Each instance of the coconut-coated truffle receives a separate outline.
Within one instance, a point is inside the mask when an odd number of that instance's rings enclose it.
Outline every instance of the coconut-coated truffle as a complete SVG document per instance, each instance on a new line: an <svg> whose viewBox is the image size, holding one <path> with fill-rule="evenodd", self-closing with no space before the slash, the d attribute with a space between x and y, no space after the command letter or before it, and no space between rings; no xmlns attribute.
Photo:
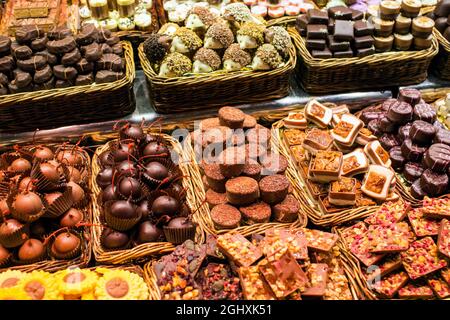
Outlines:
<svg viewBox="0 0 450 320"><path fill-rule="evenodd" d="M150 62L155 63L161 61L165 56L170 48L170 44L172 40L169 36L165 35L157 34L152 34L144 41L143 46L144 51L147 57Z"/></svg>
<svg viewBox="0 0 450 320"><path fill-rule="evenodd" d="M257 40L258 44L262 44L264 41L264 35L265 27L262 25L257 24L253 22L247 22L242 25L242 27L238 30L237 35L247 36L251 37Z"/></svg>
<svg viewBox="0 0 450 320"><path fill-rule="evenodd" d="M289 34L283 27L277 26L272 26L265 30L265 42L273 45L283 56L287 56L289 51L292 46L292 44L291 39Z"/></svg>
<svg viewBox="0 0 450 320"><path fill-rule="evenodd" d="M181 76L188 72L190 72L192 68L192 63L190 59L186 56L180 53L175 52L167 55L165 59L163 60L162 64L166 64L169 70L170 70L177 76Z"/></svg>
<svg viewBox="0 0 450 320"><path fill-rule="evenodd" d="M228 48L234 41L234 37L233 33L229 27L226 24L222 23L214 23L207 31L204 38L208 37L212 38L218 41L222 44L224 48Z"/></svg>
<svg viewBox="0 0 450 320"><path fill-rule="evenodd" d="M175 32L174 37L179 37L189 50L194 51L199 49L202 45L202 41L195 32L185 27L181 27Z"/></svg>
<svg viewBox="0 0 450 320"><path fill-rule="evenodd" d="M274 69L278 67L282 62L281 56L280 56L278 52L273 45L269 44L264 44L258 48L255 54L255 56L259 57L263 62L267 63L270 67Z"/></svg>
<svg viewBox="0 0 450 320"><path fill-rule="evenodd" d="M201 48L195 53L193 61L197 60L205 64L210 66L213 70L218 70L221 64L221 59L220 57L214 50L205 48Z"/></svg>
<svg viewBox="0 0 450 320"><path fill-rule="evenodd" d="M244 66L248 65L251 61L251 57L249 53L245 51L240 48L239 44L235 43L230 46L225 52L223 57L223 61L229 60L229 59L243 66Z"/></svg>

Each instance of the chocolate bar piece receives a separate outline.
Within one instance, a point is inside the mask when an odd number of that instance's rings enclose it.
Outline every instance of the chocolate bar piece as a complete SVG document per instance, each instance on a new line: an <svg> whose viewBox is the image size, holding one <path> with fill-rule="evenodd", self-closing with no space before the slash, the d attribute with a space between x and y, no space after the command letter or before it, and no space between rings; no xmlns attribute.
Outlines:
<svg viewBox="0 0 450 320"><path fill-rule="evenodd" d="M438 250L436 245L431 237L426 237L412 243L407 251L401 253L402 261L403 265L405 269L408 273L409 277L414 280L430 273L434 272L447 266L447 262L444 260L439 258L438 254Z"/></svg>
<svg viewBox="0 0 450 320"><path fill-rule="evenodd" d="M45 50L34 53L37 56L43 56L46 60L49 65L53 66L57 64L58 62L58 57L55 55L50 53L46 50Z"/></svg>
<svg viewBox="0 0 450 320"><path fill-rule="evenodd" d="M450 198L442 198L440 199L425 197L423 201L423 205L422 212L424 216L424 217L435 218L450 218Z"/></svg>
<svg viewBox="0 0 450 320"><path fill-rule="evenodd" d="M440 253L450 258L450 221L444 218L441 222L438 237L438 249Z"/></svg>
<svg viewBox="0 0 450 320"><path fill-rule="evenodd" d="M281 249L286 248L290 251L294 258L298 260L303 259L303 260L308 258L307 242L306 239L302 233L294 233L288 230L270 229L265 232L265 237L262 243L262 250L264 254L268 257L275 254L281 250Z"/></svg>
<svg viewBox="0 0 450 320"><path fill-rule="evenodd" d="M213 258L222 260L226 258L225 257L220 250L217 245L217 236L213 235L207 235L206 242L206 254L211 257Z"/></svg>
<svg viewBox="0 0 450 320"><path fill-rule="evenodd" d="M408 211L408 219L413 229L415 234L417 237L434 236L438 235L440 226L439 221L432 219L423 217L422 208L416 208Z"/></svg>
<svg viewBox="0 0 450 320"><path fill-rule="evenodd" d="M308 278L289 250L284 250L282 251L270 256L263 260L258 265L260 270L276 297L281 298L285 297L297 290L304 290L308 284Z"/></svg>
<svg viewBox="0 0 450 320"><path fill-rule="evenodd" d="M390 225L402 221L406 216L409 212L411 208L410 204L402 199L394 202L392 201L386 202L381 205L374 213L364 220L367 223L371 225Z"/></svg>
<svg viewBox="0 0 450 320"><path fill-rule="evenodd" d="M63 80L74 80L77 76L78 74L76 69L72 67L66 67L62 65L57 65L53 67L53 71L56 78Z"/></svg>
<svg viewBox="0 0 450 320"><path fill-rule="evenodd" d="M368 236L370 240L370 247L369 252L374 253L390 253L395 252L406 251L409 247L409 243L411 239L411 233L408 224L405 222L399 222L388 225L370 225L368 231Z"/></svg>
<svg viewBox="0 0 450 320"><path fill-rule="evenodd" d="M354 33L353 24L351 21L341 20L337 20L335 21L334 34L334 39L336 40L349 41L353 40L354 36Z"/></svg>
<svg viewBox="0 0 450 320"><path fill-rule="evenodd" d="M403 299L429 299L433 298L434 295L432 290L429 286L425 285L424 285L409 284L399 290L398 293L399 297Z"/></svg>
<svg viewBox="0 0 450 320"><path fill-rule="evenodd" d="M333 57L336 58L349 58L353 57L353 51L351 50L347 50L345 51L337 51L333 52Z"/></svg>
<svg viewBox="0 0 450 320"><path fill-rule="evenodd" d="M48 41L48 39L45 35L44 37L35 39L31 42L30 46L33 51L41 51L46 49L46 45Z"/></svg>
<svg viewBox="0 0 450 320"><path fill-rule="evenodd" d="M297 16L296 21L296 26L300 28L305 30L308 24L308 18L306 14L301 14Z"/></svg>
<svg viewBox="0 0 450 320"><path fill-rule="evenodd" d="M91 44L83 47L81 47L81 51L85 59L90 62L94 62L98 60L102 57L102 52L98 43L95 42Z"/></svg>
<svg viewBox="0 0 450 320"><path fill-rule="evenodd" d="M450 268L445 268L443 269L442 269L440 273L441 273L442 278L450 285Z"/></svg>
<svg viewBox="0 0 450 320"><path fill-rule="evenodd" d="M355 47L355 48L359 49L368 48L372 47L374 43L373 37L369 35L365 36L355 37L354 41Z"/></svg>
<svg viewBox="0 0 450 320"><path fill-rule="evenodd" d="M443 299L450 297L450 286L445 281L440 278L435 276L436 277L429 278L427 282L438 298Z"/></svg>
<svg viewBox="0 0 450 320"><path fill-rule="evenodd" d="M72 36L72 32L69 28L63 27L55 27L47 33L48 38L51 40L60 40L64 38Z"/></svg>
<svg viewBox="0 0 450 320"><path fill-rule="evenodd" d="M339 41L335 40L333 36L329 34L328 39L328 44L331 51L346 51L350 49L350 42L348 41Z"/></svg>
<svg viewBox="0 0 450 320"><path fill-rule="evenodd" d="M307 241L307 245L308 249L320 252L330 252L335 245L338 239L338 235L336 234L326 232L315 229L308 229L304 228L303 232Z"/></svg>
<svg viewBox="0 0 450 320"><path fill-rule="evenodd" d="M373 290L375 291L383 297L387 298L391 298L407 283L409 279L407 273L403 271L398 271L400 272L393 273L385 277L379 281L376 281L373 286Z"/></svg>
<svg viewBox="0 0 450 320"><path fill-rule="evenodd" d="M67 37L60 40L52 40L48 42L47 43L47 49L50 53L55 54L62 54L67 53L75 49L76 47L76 43L74 38L72 37Z"/></svg>
<svg viewBox="0 0 450 320"><path fill-rule="evenodd" d="M48 65L42 69L35 72L34 77L34 82L37 84L42 84L49 81L53 76L52 67L51 69L50 65Z"/></svg>
<svg viewBox="0 0 450 320"><path fill-rule="evenodd" d="M90 44L96 40L98 36L98 31L94 24L84 24L81 30L76 37L76 42L81 46L89 45Z"/></svg>
<svg viewBox="0 0 450 320"><path fill-rule="evenodd" d="M238 272L240 278L240 282L242 289L245 300L275 300L273 293L262 275L259 271L259 266L251 266L249 267L239 267Z"/></svg>
<svg viewBox="0 0 450 320"><path fill-rule="evenodd" d="M80 52L76 47L73 51L66 53L62 56L61 61L62 64L67 67L67 66L71 66L75 64L81 59L81 54Z"/></svg>
<svg viewBox="0 0 450 320"><path fill-rule="evenodd" d="M307 11L308 24L328 24L328 13L325 11L324 11L317 9L311 9Z"/></svg>
<svg viewBox="0 0 450 320"><path fill-rule="evenodd" d="M320 297L324 296L327 285L328 277L328 264L322 264L312 263L308 269L307 273L309 277L311 286L305 290L302 295L306 297Z"/></svg>
<svg viewBox="0 0 450 320"><path fill-rule="evenodd" d="M25 60L17 60L17 66L24 71L32 73L45 67L47 64L46 58L42 56L34 56L30 58Z"/></svg>
<svg viewBox="0 0 450 320"><path fill-rule="evenodd" d="M325 50L326 48L326 41L322 39L307 39L306 42L306 46L309 50L313 51L314 50Z"/></svg>
<svg viewBox="0 0 450 320"><path fill-rule="evenodd" d="M328 12L329 16L337 20L351 20L352 18L353 13L352 10L347 7L343 6L336 6L328 9Z"/></svg>
<svg viewBox="0 0 450 320"><path fill-rule="evenodd" d="M310 39L322 39L326 40L328 35L328 26L323 24L308 24L306 30L307 38Z"/></svg>
<svg viewBox="0 0 450 320"><path fill-rule="evenodd" d="M354 33L355 37L368 36L372 36L374 32L374 27L370 22L361 20L359 21L355 21L353 27L354 25Z"/></svg>
<svg viewBox="0 0 450 320"><path fill-rule="evenodd" d="M352 18L351 20L355 21L355 22L359 20L362 20L364 17L364 13L362 11L351 9L352 13Z"/></svg>
<svg viewBox="0 0 450 320"><path fill-rule="evenodd" d="M251 265L255 262L262 257L262 253L259 248L255 246L243 236L239 234L226 234L218 236L217 240L217 244L221 251L231 260L237 264L235 265L247 267Z"/></svg>
<svg viewBox="0 0 450 320"><path fill-rule="evenodd" d="M207 266L200 270L197 276L202 290L202 297L206 300L240 300L242 299L241 295L240 282L239 278L233 276L232 271L229 265L213 263L209 263Z"/></svg>
<svg viewBox="0 0 450 320"><path fill-rule="evenodd" d="M42 37L45 35L44 30L40 29L38 26L34 25L28 25L20 28L16 30L15 35L16 41L20 44L26 44L36 39L37 38Z"/></svg>
<svg viewBox="0 0 450 320"><path fill-rule="evenodd" d="M397 270L402 267L402 264L401 259L399 254L395 254L391 255L387 255L383 260L383 262L379 263L378 262L377 268L374 269L370 268L367 269L367 282L370 283L376 280L376 278L381 278ZM372 272L368 273L370 269Z"/></svg>
<svg viewBox="0 0 450 320"><path fill-rule="evenodd" d="M312 57L319 59L325 59L332 58L332 52L327 48L323 49L325 50L312 50L311 53Z"/></svg>
<svg viewBox="0 0 450 320"><path fill-rule="evenodd" d="M89 73L91 74L79 75L78 75L75 81L75 85L79 86L80 85L89 85L93 83L94 82L94 78L93 73Z"/></svg>

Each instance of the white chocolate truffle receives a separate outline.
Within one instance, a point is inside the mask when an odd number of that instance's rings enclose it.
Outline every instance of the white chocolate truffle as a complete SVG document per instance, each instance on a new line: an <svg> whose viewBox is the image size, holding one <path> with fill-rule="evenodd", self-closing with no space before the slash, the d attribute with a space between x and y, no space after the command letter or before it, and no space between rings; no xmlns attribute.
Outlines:
<svg viewBox="0 0 450 320"><path fill-rule="evenodd" d="M180 27L175 33L172 43L170 51L172 52L187 53L193 52L199 49L202 45L202 41L195 32L185 27Z"/></svg>
<svg viewBox="0 0 450 320"><path fill-rule="evenodd" d="M167 23L163 25L158 32L158 34L164 34L172 37L174 36L176 31L180 28L178 24L172 23Z"/></svg>
<svg viewBox="0 0 450 320"><path fill-rule="evenodd" d="M251 57L249 53L245 51L240 48L239 44L236 43L229 46L225 52L223 58L223 66L226 71L235 71L240 70L251 62Z"/></svg>
<svg viewBox="0 0 450 320"><path fill-rule="evenodd" d="M269 44L264 44L258 48L253 59L252 64L252 69L257 70L269 70L277 68L282 62L281 57L278 52L273 45Z"/></svg>
<svg viewBox="0 0 450 320"><path fill-rule="evenodd" d="M221 59L217 53L213 50L205 48L200 48L194 56L193 71L195 73L204 73L211 72L216 70L220 68L221 63Z"/></svg>
<svg viewBox="0 0 450 320"><path fill-rule="evenodd" d="M228 48L234 41L234 36L231 30L226 24L218 22L212 25L208 30L205 35L204 44L205 48L213 49L217 49Z"/></svg>
<svg viewBox="0 0 450 320"><path fill-rule="evenodd" d="M199 29L207 29L217 20L217 16L215 15L207 8L199 6L194 6L189 12L187 18L185 22L185 26L190 29L194 30Z"/></svg>
<svg viewBox="0 0 450 320"><path fill-rule="evenodd" d="M192 63L190 59L184 55L176 52L167 55L161 64L159 72L159 76L164 77L178 77L182 76L186 73L190 72L192 68Z"/></svg>
<svg viewBox="0 0 450 320"><path fill-rule="evenodd" d="M120 18L118 21L118 25L119 29L124 31L131 30L135 29L135 24L133 20L129 18Z"/></svg>

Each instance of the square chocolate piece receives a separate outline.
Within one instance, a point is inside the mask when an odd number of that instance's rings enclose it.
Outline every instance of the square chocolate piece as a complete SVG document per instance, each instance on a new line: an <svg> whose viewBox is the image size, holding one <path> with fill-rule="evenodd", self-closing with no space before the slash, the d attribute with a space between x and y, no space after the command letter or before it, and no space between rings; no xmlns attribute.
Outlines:
<svg viewBox="0 0 450 320"><path fill-rule="evenodd" d="M312 57L319 59L327 59L332 58L332 53L329 48L326 47L324 50L312 50L311 53Z"/></svg>
<svg viewBox="0 0 450 320"><path fill-rule="evenodd" d="M405 251L409 248L409 244L412 239L411 232L407 223L405 222L400 222L389 225L370 225L368 231L368 235L371 240L369 252L374 253L389 253L396 252Z"/></svg>
<svg viewBox="0 0 450 320"><path fill-rule="evenodd" d="M385 298L391 298L408 282L409 278L406 272L400 271L389 275L383 278L379 281L376 281L373 285L373 290L377 292L380 295Z"/></svg>
<svg viewBox="0 0 450 320"><path fill-rule="evenodd" d="M307 241L305 237L302 233L294 233L288 230L270 229L265 232L265 237L262 243L262 248L263 253L267 256L271 256L275 254L284 248L288 249L294 257L295 259L299 260L308 258Z"/></svg>
<svg viewBox="0 0 450 320"><path fill-rule="evenodd" d="M423 201L423 210L422 210L424 217L435 218L450 218L450 198L444 198L440 199L425 197Z"/></svg>
<svg viewBox="0 0 450 320"><path fill-rule="evenodd" d="M328 12L317 9L309 9L307 13L308 23L311 24L328 24Z"/></svg>
<svg viewBox="0 0 450 320"><path fill-rule="evenodd" d="M338 235L336 234L326 232L315 229L304 229L303 231L307 241L308 250L309 249L320 252L330 252L336 243L338 239Z"/></svg>
<svg viewBox="0 0 450 320"><path fill-rule="evenodd" d="M438 220L423 217L422 208L416 208L409 211L407 215L408 215L408 219L412 227L414 232L417 237L434 236L438 235L440 226L440 224Z"/></svg>
<svg viewBox="0 0 450 320"><path fill-rule="evenodd" d="M366 274L367 282L371 282L373 281L378 277L382 278L383 277L397 270L402 267L402 264L401 259L399 254L394 254L392 255L388 255L384 258L382 262L377 265L378 268L373 269L369 268L367 269ZM371 272L368 271L371 270Z"/></svg>
<svg viewBox="0 0 450 320"><path fill-rule="evenodd" d="M326 48L326 40L322 39L307 39L306 41L306 45L307 49L312 50L325 50Z"/></svg>
<svg viewBox="0 0 450 320"><path fill-rule="evenodd" d="M314 159L310 163L309 174L309 178L314 181L327 183L325 182L335 181L339 179L342 164L342 160L343 156L341 152L335 151L318 151Z"/></svg>
<svg viewBox="0 0 450 320"><path fill-rule="evenodd" d="M348 41L341 41L335 40L333 36L329 34L328 39L328 43L330 50L334 52L337 51L348 51L350 48L350 42Z"/></svg>
<svg viewBox="0 0 450 320"><path fill-rule="evenodd" d="M289 250L283 250L261 261L258 265L261 272L277 298L282 298L287 296L297 290L305 290L309 282L308 278L301 268L294 257Z"/></svg>
<svg viewBox="0 0 450 320"><path fill-rule="evenodd" d="M306 28L308 24L308 18L306 14L300 14L296 19L296 25L301 29L306 29Z"/></svg>
<svg viewBox="0 0 450 320"><path fill-rule="evenodd" d="M333 34L334 32L335 20L331 18L329 18L328 25L328 30L329 34Z"/></svg>
<svg viewBox="0 0 450 320"><path fill-rule="evenodd" d="M310 39L322 39L326 40L326 39L328 35L328 26L323 24L309 24L306 29L307 31L307 38Z"/></svg>
<svg viewBox="0 0 450 320"><path fill-rule="evenodd" d="M353 21L362 20L364 17L364 13L358 10L351 9L352 13L352 19Z"/></svg>
<svg viewBox="0 0 450 320"><path fill-rule="evenodd" d="M438 238L438 248L440 253L450 258L450 221L446 219L443 219L440 226Z"/></svg>
<svg viewBox="0 0 450 320"><path fill-rule="evenodd" d="M335 22L334 35L334 39L336 40L347 41L351 41L354 37L353 21L340 20L336 20Z"/></svg>
<svg viewBox="0 0 450 320"><path fill-rule="evenodd" d="M332 182L329 189L329 195L328 197L331 204L338 206L351 206L356 204L356 179L352 178L344 177L340 177L338 181Z"/></svg>
<svg viewBox="0 0 450 320"><path fill-rule="evenodd" d="M370 22L366 21L358 20L360 21L355 21L353 27L354 25L354 33L355 37L367 36L368 35L373 35L374 31L374 27Z"/></svg>
<svg viewBox="0 0 450 320"><path fill-rule="evenodd" d="M262 275L259 270L258 266L251 266L249 267L240 267L238 270L241 285L244 297L247 300L276 300L270 288Z"/></svg>
<svg viewBox="0 0 450 320"><path fill-rule="evenodd" d="M333 57L336 58L352 58L353 56L353 52L350 48L350 50L342 51L336 51L333 53Z"/></svg>
<svg viewBox="0 0 450 320"><path fill-rule="evenodd" d="M351 20L352 18L353 13L352 10L345 6L336 6L328 9L328 12L329 16L337 20Z"/></svg>
<svg viewBox="0 0 450 320"><path fill-rule="evenodd" d="M374 40L372 36L368 35L364 36L356 37L355 36L354 43L355 48L359 49L368 48L372 47L374 43Z"/></svg>
<svg viewBox="0 0 450 320"><path fill-rule="evenodd" d="M432 290L429 286L425 285L413 284L409 284L399 290L398 293L399 298L404 299L429 299L433 298L434 295Z"/></svg>
<svg viewBox="0 0 450 320"><path fill-rule="evenodd" d="M371 55L375 53L375 48L376 47L372 46L368 48L357 49L356 52L356 56L360 58L362 58Z"/></svg>
<svg viewBox="0 0 450 320"><path fill-rule="evenodd" d="M310 280L311 286L302 293L303 296L310 297L322 297L325 293L327 285L328 277L328 264L323 264L312 263L308 269L308 275Z"/></svg>
<svg viewBox="0 0 450 320"><path fill-rule="evenodd" d="M367 224L374 225L390 225L394 223L402 221L411 208L410 204L402 199L394 202L392 201L388 202L384 202L374 213L364 220Z"/></svg>
<svg viewBox="0 0 450 320"><path fill-rule="evenodd" d="M435 276L427 280L428 284L429 285L439 299L444 299L450 297L450 287L445 281L440 278L436 276Z"/></svg>

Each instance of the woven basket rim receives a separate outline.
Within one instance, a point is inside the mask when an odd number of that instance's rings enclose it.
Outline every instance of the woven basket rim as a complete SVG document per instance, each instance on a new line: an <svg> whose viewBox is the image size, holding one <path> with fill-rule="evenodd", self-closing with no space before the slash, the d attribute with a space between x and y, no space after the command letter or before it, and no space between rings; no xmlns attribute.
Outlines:
<svg viewBox="0 0 450 320"><path fill-rule="evenodd" d="M83 235L84 249L79 257L69 260L46 260L38 262L32 264L12 266L0 268L0 272L7 270L17 270L25 272L30 272L35 270L50 271L48 272L58 271L70 267L86 267L91 259L92 251L93 237L92 228L83 229ZM93 209L91 201L84 210L87 214L87 223L91 223L93 220ZM84 164L89 168L91 163L91 159L87 151L82 149L77 150L82 153ZM56 149L63 144L51 143L46 144L46 146L54 147ZM23 147L32 150L37 146L35 145L23 145ZM86 178L89 189L92 190L90 183L90 178L89 174ZM73 147L75 145L65 144L67 148Z"/></svg>
<svg viewBox="0 0 450 320"><path fill-rule="evenodd" d="M227 80L231 80L248 79L264 77L268 75L280 75L295 69L297 57L293 39L291 39L293 44L289 51L289 58L281 67L268 71L255 71L251 70L245 71L239 71L227 72L220 70L209 73L203 74L169 78L167 77L160 77L155 71L146 56L143 50L143 44L141 43L138 48L138 54L142 68L148 80L154 83L158 83L167 85L174 84L179 85L183 84L185 85L201 83L210 83L219 82Z"/></svg>
<svg viewBox="0 0 450 320"><path fill-rule="evenodd" d="M438 41L440 45L444 48L446 52L450 52L450 42L446 39L444 37L440 31L435 28L434 27L435 34Z"/></svg>
<svg viewBox="0 0 450 320"><path fill-rule="evenodd" d="M305 40L298 32L295 27L289 27L288 31L293 39L298 54L306 65L314 67L319 67L325 69L339 67L349 67L367 64L383 63L385 61L407 61L417 59L422 59L435 56L439 50L437 30L433 30L432 44L430 48L424 50L412 51L392 51L381 53L377 53L361 58L356 57L348 58L337 58L323 59L313 58L306 46Z"/></svg>
<svg viewBox="0 0 450 320"><path fill-rule="evenodd" d="M94 84L79 86L74 86L66 88L58 88L12 94L0 95L0 108L2 104L12 103L16 104L25 101L31 100L36 101L49 99L61 96L68 96L81 94L94 93L101 91L105 91L105 92L117 90L125 86L132 86L135 78L135 69L133 48L129 41L121 41L124 50L125 66L125 76L121 79L113 82L98 84Z"/></svg>
<svg viewBox="0 0 450 320"><path fill-rule="evenodd" d="M175 247L171 242L162 242L144 243L136 246L130 249L126 249L110 251L104 250L100 242L102 231L100 216L101 210L98 201L98 197L100 189L96 181L96 176L101 169L97 160L99 154L108 149L110 145L118 140L111 140L102 146L98 147L93 157L92 161L91 182L93 193L92 199L93 205L93 218L94 222L97 226L93 227L93 250L97 262L117 264L121 264L140 259L145 259L152 255L156 255L173 251ZM196 199L194 195L195 192L188 177L182 180L183 186L187 191L187 203L193 211L197 209ZM204 231L201 227L198 216L203 214L203 209L199 207L197 211L193 216L193 221L198 224L196 236L196 241L200 243L204 243ZM181 156L181 146L179 142L167 134L159 134L163 139L171 144L175 151ZM190 176L190 168L184 161L179 164L180 169L185 176Z"/></svg>

